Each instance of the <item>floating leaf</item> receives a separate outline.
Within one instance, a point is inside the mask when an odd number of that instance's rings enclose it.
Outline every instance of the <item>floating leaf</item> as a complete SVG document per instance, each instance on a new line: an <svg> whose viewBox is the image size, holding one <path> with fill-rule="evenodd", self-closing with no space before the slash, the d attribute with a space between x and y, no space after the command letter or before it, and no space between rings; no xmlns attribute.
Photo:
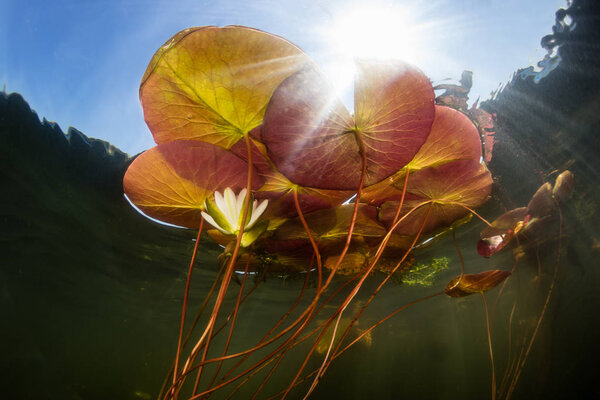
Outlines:
<svg viewBox="0 0 600 400"><path fill-rule="evenodd" d="M360 73L356 83L355 98L355 121L350 115L341 102L337 99L321 74L315 68L308 68L293 75L284 81L275 92L266 111L261 136L275 165L291 182L304 186L324 189L349 190L358 188L362 170L361 143L366 153L367 165L366 185L372 184L394 173L412 159L427 137L433 121L433 91L428 79L419 71L404 64L376 64L370 65L360 63L359 67Z"/></svg>
<svg viewBox="0 0 600 400"><path fill-rule="evenodd" d="M429 136L407 167L413 172L429 167L433 167L457 160L473 160L479 162L481 155L481 141L476 128L470 119L460 112L451 108L440 106L435 106L435 118ZM401 197L402 189L407 169L402 169L385 180L365 188L360 200L376 205L380 204L384 201L397 199Z"/></svg>
<svg viewBox="0 0 600 400"><path fill-rule="evenodd" d="M292 192L297 191L300 208L304 214L326 208L335 207L342 204L354 195L354 191L328 190L301 186L293 183L277 170L268 156L266 148L260 141L260 127L256 127L251 133L252 161L259 174L264 180L264 184L256 193L258 199L270 199L268 218L286 218L298 215ZM244 160L248 159L247 146L242 140L232 146L230 150Z"/></svg>
<svg viewBox="0 0 600 400"><path fill-rule="evenodd" d="M361 170L361 161L353 131L353 123L350 115L342 103L336 99L323 76L311 67L299 72L284 81L277 89L268 105L261 131L261 136L277 169L291 181L298 185L329 189L354 189L358 186Z"/></svg>
<svg viewBox="0 0 600 400"><path fill-rule="evenodd" d="M466 216L470 212L462 206L473 208L481 205L488 199L492 182L490 174L486 167L477 161L469 160L459 160L435 167L422 169L409 176L407 192L400 215L401 218L408 213L411 209L427 202L405 218L395 231L397 233L410 236L416 235L423 223L431 203L431 209L423 230L423 234L431 233L442 228L449 227L456 221ZM381 205L379 219L390 229L400 201L386 201Z"/></svg>
<svg viewBox="0 0 600 400"><path fill-rule="evenodd" d="M569 171L565 171L557 177L554 188L548 183L543 184L534 194L526 207L514 209L500 216L488 227L481 232L481 239L477 245L478 253L485 257L489 257L503 248L517 235L522 236L532 242L541 242L553 236L551 228L553 212L556 205L554 201L563 201L571 192L574 179L573 174Z"/></svg>
<svg viewBox="0 0 600 400"><path fill-rule="evenodd" d="M412 160L408 165L411 171L415 171L427 167L431 167L458 160L480 160L482 153L480 137L476 127L470 119L461 112L444 106L435 106L435 118L429 135L426 141Z"/></svg>
<svg viewBox="0 0 600 400"><path fill-rule="evenodd" d="M322 209L334 207L338 206L345 202L354 195L353 191L332 190L311 188L293 184L283 175L275 170L264 176L266 181L257 193L257 197L262 198L267 198L271 200L270 211L270 215L276 215L280 217L289 217L298 215L296 206L294 200L293 192L297 190L298 196L298 201L301 211L306 214Z"/></svg>
<svg viewBox="0 0 600 400"><path fill-rule="evenodd" d="M306 222L313 237L322 244L328 241L338 241L347 237L353 214L354 204L347 204L337 207L316 211L305 216ZM377 210L373 207L367 205L361 204L358 211L354 227L354 235L366 238L382 238L386 232L385 228L376 221ZM300 239L307 240L308 238L306 231L298 217L285 222L275 231L274 237L278 239Z"/></svg>
<svg viewBox="0 0 600 400"><path fill-rule="evenodd" d="M257 127L250 132L251 139L250 143L252 154L252 161L253 165L257 170L260 175L264 178L265 177L275 170L273 164L267 156L267 151L265 147L258 138L252 136L261 128ZM248 154L247 145L244 140L240 140L233 145L229 150L236 155L246 161L248 161Z"/></svg>
<svg viewBox="0 0 600 400"><path fill-rule="evenodd" d="M216 27L209 26L185 29L168 40L156 53L149 64L141 83L140 94L145 119L158 144L174 140L200 140L229 148L252 129L261 124L266 105L276 87L287 77L310 60L300 49L282 38L258 30L240 26Z"/></svg>
<svg viewBox="0 0 600 400"><path fill-rule="evenodd" d="M127 170L123 183L125 192L129 199L146 214L161 221L191 228L198 228L201 216L200 212L207 197L217 190L223 191L227 186L236 191L246 187L247 181L248 166L246 162L223 148L207 143L192 141L175 141L158 145L137 157ZM262 183L262 179L254 171L253 188L258 188Z"/></svg>
<svg viewBox="0 0 600 400"><path fill-rule="evenodd" d="M494 236L502 234L509 230L514 230L518 223L524 221L526 218L528 211L526 207L521 207L509 211L503 214L497 218L491 223L491 227L487 226L480 234L480 238L485 238Z"/></svg>
<svg viewBox="0 0 600 400"><path fill-rule="evenodd" d="M355 83L355 122L367 153L367 178L364 185L373 184L393 174L410 162L425 142L431 131L435 113L434 102L434 93L429 79L418 69L405 63L396 62L357 62L358 71Z"/></svg>
<svg viewBox="0 0 600 400"><path fill-rule="evenodd" d="M528 208L523 207L511 210L503 214L491 223L491 226L487 226L480 234L481 239L477 242L477 251L482 256L488 258L502 249L527 225L530 218Z"/></svg>
<svg viewBox="0 0 600 400"><path fill-rule="evenodd" d="M446 294L451 297L463 297L472 294L485 292L495 287L507 278L511 274L509 271L497 270L490 270L475 274L467 274L453 278L447 285L445 291Z"/></svg>

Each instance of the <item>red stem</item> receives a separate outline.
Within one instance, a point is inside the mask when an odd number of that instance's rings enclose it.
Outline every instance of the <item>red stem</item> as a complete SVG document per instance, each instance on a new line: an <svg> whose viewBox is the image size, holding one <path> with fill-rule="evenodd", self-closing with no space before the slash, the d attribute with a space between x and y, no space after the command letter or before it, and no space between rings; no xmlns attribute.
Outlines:
<svg viewBox="0 0 600 400"><path fill-rule="evenodd" d="M366 150L360 131L356 131L355 134L361 157L362 163L361 175L355 201L352 219L349 228L345 245L334 267L332 268L326 285L328 286L344 258L348 250L350 245L355 224L362 191L367 171L367 165ZM282 400L285 399L301 374L321 338L325 333L329 325L328 323L315 342L305 359L295 377L282 397ZM343 311L349 302L349 301L338 310L340 316ZM366 275L357 284L358 288L360 286L366 277ZM307 394L307 397L316 383L315 382ZM359 291L357 287L355 291Z"/></svg>
<svg viewBox="0 0 600 400"><path fill-rule="evenodd" d="M177 349L174 367L173 380L173 385L177 381L178 375L177 373L178 371L179 360L182 347L182 342L185 320L187 306L189 295L190 286L192 273L198 248L200 241L201 235L203 228L204 219L201 215L200 223L193 252L188 271L182 310L179 333Z"/></svg>
<svg viewBox="0 0 600 400"><path fill-rule="evenodd" d="M496 387L495 368L493 355L491 335L491 329L487 303L486 298L484 292L481 292L481 294L483 301L485 311L487 331L487 335L489 348L490 357L492 370L492 386L491 390L492 392L492 400L496 400Z"/></svg>
<svg viewBox="0 0 600 400"><path fill-rule="evenodd" d="M335 356L344 339L347 335L351 327L364 311L384 285L389 280L404 261L418 240L424 228L432 208L434 202L430 202L429 207L419 230L409 249L405 253L401 259L388 275L384 279L373 292L367 301L353 319L338 342L338 343L333 353ZM387 243L393 232L406 216L416 210L420 205L410 210L405 216L404 216L394 224L382 242L378 250L376 257L369 267L369 270L363 276L360 281L355 287L353 291L347 298L342 307L345 309L349 303L355 296L364 281L376 264L383 250L382 249ZM322 364L321 369L315 378L311 389L315 389L317 380L323 375L330 364L326 357ZM359 336L363 337L364 335ZM351 342L355 343L356 341Z"/></svg>
<svg viewBox="0 0 600 400"><path fill-rule="evenodd" d="M297 190L295 187L292 191L295 205L297 209L299 217L303 226L306 231L314 253L315 259L316 257L318 276L317 297L322 287L322 261L318 246L311 233L300 207Z"/></svg>
<svg viewBox="0 0 600 400"><path fill-rule="evenodd" d="M231 319L231 323L226 343L222 353L223 357L226 354L230 344L237 316L242 299L243 290L244 288L251 259L251 255L252 251L250 251L245 267L243 276L238 295ZM209 386L212 386L214 382L217 377L222 365L223 361L220 361L217 366L216 370L210 383Z"/></svg>

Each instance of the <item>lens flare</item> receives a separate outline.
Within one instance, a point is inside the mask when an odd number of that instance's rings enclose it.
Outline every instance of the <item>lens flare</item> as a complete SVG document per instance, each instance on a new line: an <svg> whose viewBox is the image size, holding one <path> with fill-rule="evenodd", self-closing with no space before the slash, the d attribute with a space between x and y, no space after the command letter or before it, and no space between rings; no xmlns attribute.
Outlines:
<svg viewBox="0 0 600 400"><path fill-rule="evenodd" d="M401 59L411 62L418 61L420 45L418 47L416 34L419 29L413 12L407 7L377 5L372 3L350 9L340 15L332 24L329 34L334 48L341 54L349 57L377 59Z"/></svg>

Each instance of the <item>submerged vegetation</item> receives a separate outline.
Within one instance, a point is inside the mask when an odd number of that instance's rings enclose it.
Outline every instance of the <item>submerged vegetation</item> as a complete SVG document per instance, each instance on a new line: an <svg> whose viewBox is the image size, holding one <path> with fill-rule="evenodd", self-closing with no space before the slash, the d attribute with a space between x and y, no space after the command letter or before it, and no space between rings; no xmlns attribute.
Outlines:
<svg viewBox="0 0 600 400"><path fill-rule="evenodd" d="M449 260L447 257L433 258L429 264L416 264L410 267L410 269L403 274L400 279L401 282L408 285L419 285L427 287L431 286L433 284L436 277L441 271L448 269L449 265Z"/></svg>
<svg viewBox="0 0 600 400"><path fill-rule="evenodd" d="M543 242L561 237L560 203L567 199L573 186L573 175L567 171L557 177L555 185L543 184L526 208L510 211L490 224L474 210L489 199L493 179L486 166L493 152L492 116L479 108L466 109L465 88L447 86L437 100L429 79L417 68L402 62L357 61L353 114L337 98L318 68L299 48L279 37L244 26L187 28L166 42L154 55L141 82L140 95L146 121L158 145L138 156L128 169L123 182L126 196L147 215L164 222L198 230L196 246L191 258L174 361L159 398L206 398L216 392L232 397L243 385L250 385L254 397L285 398L291 394L308 398L334 360L359 341L370 343L372 330L400 311L416 303L445 294L453 298L479 293L485 305L492 373L492 397L511 398L549 300L540 309L537 326L516 359L509 365L501 386L496 385L491 326L485 292L501 284L498 299L518 262L509 270L494 269L466 275L463 261L460 275L450 281L444 290L405 304L370 326L357 328L358 319L390 277L410 285L431 286L434 277L449 265L448 257L436 258L427 265L415 262L415 249L429 244L432 238L451 232L474 217L486 224L477 249L487 258L516 241L523 253ZM260 276L296 274L306 281L291 308L259 340L242 351L229 351L239 310L249 293L247 278L250 273ZM203 323L186 327L189 292L196 254L204 232L225 248L218 261L222 269L202 305L210 309ZM303 342L311 342L283 388L273 383L272 377L289 352ZM385 276L366 302L350 307L366 280L377 271ZM546 293L550 299L560 259L559 249L554 276ZM227 311L225 298L235 297L234 306ZM289 317L300 303L304 308L297 317ZM214 350L217 335L227 336ZM332 300L342 292L342 300Z"/></svg>

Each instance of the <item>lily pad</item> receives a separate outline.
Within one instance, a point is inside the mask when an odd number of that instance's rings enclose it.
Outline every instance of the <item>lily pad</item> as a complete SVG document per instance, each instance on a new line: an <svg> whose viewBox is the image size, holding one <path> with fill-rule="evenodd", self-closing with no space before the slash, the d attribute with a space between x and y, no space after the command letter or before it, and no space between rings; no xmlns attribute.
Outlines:
<svg viewBox="0 0 600 400"><path fill-rule="evenodd" d="M415 207L419 207L404 219L395 232L404 235L414 236L420 230L431 203L431 209L423 230L423 234L449 227L456 221L467 216L470 212L462 206L473 208L483 204L489 197L492 181L491 176L485 165L473 160L460 160L430 168L426 168L411 174L408 181L407 192L400 214L401 218ZM387 228L391 227L399 202L398 200L384 202L380 208L380 219Z"/></svg>
<svg viewBox="0 0 600 400"><path fill-rule="evenodd" d="M282 38L255 29L239 26L216 27L208 26L184 29L166 42L156 53L150 62L141 82L140 95L146 121L157 144L175 140L200 140L229 148L252 129L261 124L266 105L276 87L287 77L309 62L308 58L299 48Z"/></svg>
<svg viewBox="0 0 600 400"><path fill-rule="evenodd" d="M509 230L514 230L514 229L518 223L524 221L528 214L528 210L525 206L508 211L497 218L491 223L491 227L489 226L483 229L480 235L482 239L502 234Z"/></svg>
<svg viewBox="0 0 600 400"><path fill-rule="evenodd" d="M447 285L445 291L446 294L451 297L463 297L471 294L484 292L494 288L503 281L511 274L509 271L499 270L490 270L475 274L467 274L453 278Z"/></svg>
<svg viewBox="0 0 600 400"><path fill-rule="evenodd" d="M347 237L353 213L354 204L348 204L337 207L316 211L305 216L306 222L310 230L312 236L321 244L328 242L343 240ZM385 228L376 221L377 210L371 206L360 204L356 220L354 226L353 235L365 238L382 238L386 233ZM299 216L286 222L275 231L274 237L279 239L301 239L308 240L308 235L301 222Z"/></svg>
<svg viewBox="0 0 600 400"><path fill-rule="evenodd" d="M294 184L282 174L276 171L272 171L268 174L264 175L265 181L264 185L257 191L257 198L265 198L270 199L271 203L269 210L269 215L286 218L298 215L294 199L294 191L297 191L299 207L303 214L308 214L315 211L328 208L336 207L347 201L354 195L354 191L320 189L302 186Z"/></svg>
<svg viewBox="0 0 600 400"><path fill-rule="evenodd" d="M339 206L352 197L356 193L353 191L331 190L306 187L292 183L289 179L277 170L269 158L265 147L259 140L260 136L254 132L260 132L259 127L250 132L256 134L251 141L252 155L252 161L259 174L264 180L264 184L257 190L256 199L269 199L270 204L267 216L271 218L286 218L298 215L293 193L297 192L300 209L305 214L321 209ZM230 150L241 158L247 161L247 145L239 140Z"/></svg>
<svg viewBox="0 0 600 400"><path fill-rule="evenodd" d="M361 150L365 152L367 160L367 172L364 185L371 185L396 172L412 159L428 136L434 116L433 90L429 81L420 71L405 64L372 64L360 63L355 92L355 118L351 116L329 86L321 73L314 68L306 68L285 80L275 92L267 108L261 133L262 138L277 169L295 184L322 189L347 190L356 190L359 185L362 168Z"/></svg>
<svg viewBox="0 0 600 400"><path fill-rule="evenodd" d="M198 228L201 218L200 212L207 197L216 191L223 191L227 186L237 191L247 186L248 163L223 148L207 143L195 141L173 141L156 146L138 156L128 168L123 181L124 190L130 201L150 217L172 224L192 228ZM254 171L253 188L261 187L262 179Z"/></svg>
<svg viewBox="0 0 600 400"><path fill-rule="evenodd" d="M461 112L444 106L435 106L435 116L430 134L415 156L407 166L411 173L428 167L432 167L459 160L473 160L479 162L482 154L480 138L477 129L471 120ZM363 189L361 200L371 204L378 205L387 200L400 199L406 173L406 167L384 180Z"/></svg>

